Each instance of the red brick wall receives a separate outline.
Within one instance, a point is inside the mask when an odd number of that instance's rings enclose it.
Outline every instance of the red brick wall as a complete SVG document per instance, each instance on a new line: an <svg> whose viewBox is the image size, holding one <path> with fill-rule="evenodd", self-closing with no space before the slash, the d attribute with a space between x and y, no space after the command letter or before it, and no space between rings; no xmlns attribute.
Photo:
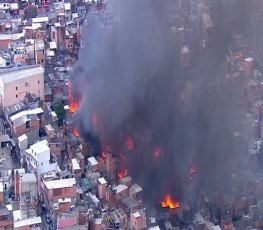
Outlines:
<svg viewBox="0 0 263 230"><path fill-rule="evenodd" d="M45 66L45 52L41 50L42 51L37 51L35 57L35 63L38 64L42 64L40 65Z"/></svg>
<svg viewBox="0 0 263 230"><path fill-rule="evenodd" d="M69 210L71 205L71 203L69 202L65 202L63 203L59 203L59 212L65 212Z"/></svg>
<svg viewBox="0 0 263 230"><path fill-rule="evenodd" d="M17 127L13 126L13 130L16 135L19 136L20 136L28 132L29 131L30 131L34 130L39 129L40 125L38 120L31 120L30 123L30 128L27 129L26 126L26 124L24 124L20 126Z"/></svg>
<svg viewBox="0 0 263 230"><path fill-rule="evenodd" d="M48 191L48 196L49 200L53 200L65 198L72 198L76 197L76 187L74 186L75 187L63 188L62 187L61 192L58 192L61 194L56 195L56 191L53 191L53 189L49 190Z"/></svg>
<svg viewBox="0 0 263 230"><path fill-rule="evenodd" d="M8 48L9 42L10 44L12 40L11 39L8 39L4 40L0 40L0 48Z"/></svg>
<svg viewBox="0 0 263 230"><path fill-rule="evenodd" d="M15 230L30 230L30 226L22 226L24 227L15 228Z"/></svg>
<svg viewBox="0 0 263 230"><path fill-rule="evenodd" d="M118 193L116 193L116 200L119 200L123 198L128 195L128 188L127 188L122 191Z"/></svg>
<svg viewBox="0 0 263 230"><path fill-rule="evenodd" d="M13 225L13 220L0 220L0 230L11 229L12 229Z"/></svg>

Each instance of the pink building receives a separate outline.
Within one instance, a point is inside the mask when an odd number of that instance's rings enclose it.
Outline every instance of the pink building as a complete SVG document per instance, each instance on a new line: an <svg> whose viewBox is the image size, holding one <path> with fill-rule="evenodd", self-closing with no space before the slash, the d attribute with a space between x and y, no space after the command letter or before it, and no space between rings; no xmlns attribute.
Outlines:
<svg viewBox="0 0 263 230"><path fill-rule="evenodd" d="M107 181L102 177L103 178L99 178L98 181L98 195L99 199L106 199L106 193Z"/></svg>
<svg viewBox="0 0 263 230"><path fill-rule="evenodd" d="M14 104L24 99L27 93L38 95L42 99L44 99L44 70L42 66L38 65L34 65L30 66L16 67L0 70L0 91L1 103L3 107L6 107Z"/></svg>
<svg viewBox="0 0 263 230"><path fill-rule="evenodd" d="M116 200L118 201L127 196L128 194L128 187L125 185L119 184L121 185L119 185L114 188L113 187L113 191L115 191Z"/></svg>
<svg viewBox="0 0 263 230"><path fill-rule="evenodd" d="M136 230L141 230L146 229L147 224L145 211L143 210L139 210L135 212L131 212L130 217L131 227Z"/></svg>
<svg viewBox="0 0 263 230"><path fill-rule="evenodd" d="M98 168L98 162L94 156L90 157L88 159L88 166L90 170L94 172L98 171L99 166Z"/></svg>

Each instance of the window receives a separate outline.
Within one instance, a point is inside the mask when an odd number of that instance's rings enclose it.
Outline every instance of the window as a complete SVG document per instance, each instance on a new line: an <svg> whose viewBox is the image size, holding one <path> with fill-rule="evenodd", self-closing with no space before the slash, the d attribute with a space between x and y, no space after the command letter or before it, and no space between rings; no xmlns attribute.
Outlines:
<svg viewBox="0 0 263 230"><path fill-rule="evenodd" d="M16 87L16 90L18 90L18 87Z"/></svg>
<svg viewBox="0 0 263 230"><path fill-rule="evenodd" d="M25 86L28 87L29 85L29 83L25 83Z"/></svg>
<svg viewBox="0 0 263 230"><path fill-rule="evenodd" d="M45 49L44 51L43 49L43 55L44 53Z"/></svg>
<svg viewBox="0 0 263 230"><path fill-rule="evenodd" d="M40 81L38 79L38 84L40 84Z"/></svg>
<svg viewBox="0 0 263 230"><path fill-rule="evenodd" d="M16 93L16 98L18 98L18 95Z"/></svg>
<svg viewBox="0 0 263 230"><path fill-rule="evenodd" d="M40 90L38 90L38 94L40 94Z"/></svg>
<svg viewBox="0 0 263 230"><path fill-rule="evenodd" d="M30 128L30 122L28 121L26 121L26 128Z"/></svg>
<svg viewBox="0 0 263 230"><path fill-rule="evenodd" d="M44 60L42 58L42 63L44 63Z"/></svg>

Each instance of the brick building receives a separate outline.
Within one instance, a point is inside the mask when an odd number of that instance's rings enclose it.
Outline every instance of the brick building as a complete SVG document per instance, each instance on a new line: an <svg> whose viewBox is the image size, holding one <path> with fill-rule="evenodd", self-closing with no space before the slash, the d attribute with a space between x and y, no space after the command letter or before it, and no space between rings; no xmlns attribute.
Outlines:
<svg viewBox="0 0 263 230"><path fill-rule="evenodd" d="M44 191L45 195L49 201L53 201L58 199L67 198L75 198L76 196L76 179L74 178L70 178L66 179L61 179L57 180L45 181L43 182L44 186Z"/></svg>

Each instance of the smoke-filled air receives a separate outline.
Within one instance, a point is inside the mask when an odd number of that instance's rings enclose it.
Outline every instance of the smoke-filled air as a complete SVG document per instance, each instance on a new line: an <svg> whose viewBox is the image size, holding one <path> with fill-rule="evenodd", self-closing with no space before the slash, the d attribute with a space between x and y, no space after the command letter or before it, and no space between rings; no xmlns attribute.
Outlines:
<svg viewBox="0 0 263 230"><path fill-rule="evenodd" d="M84 47L80 52L78 65L71 77L72 95L79 103L79 108L75 117L81 135L95 145L94 151L97 156L110 149L118 159L118 174L130 174L134 181L142 185L146 199L159 202L168 192L179 199L185 199L186 191L192 187L208 193L229 193L235 188L236 172L243 166L241 161L244 149L240 135L241 130L236 130L235 125L243 116L241 86L235 86L225 81L221 72L225 49L226 30L215 33L208 49L196 58L191 57L192 63L191 68L186 69L182 68L182 54L191 52L192 47L184 47L180 42L180 38L171 21L177 19L172 17L178 1L137 0L112 0L108 11L113 15L112 24L105 27L98 14L88 16L86 25L82 32L84 37ZM215 18L214 24L218 23Z"/></svg>

